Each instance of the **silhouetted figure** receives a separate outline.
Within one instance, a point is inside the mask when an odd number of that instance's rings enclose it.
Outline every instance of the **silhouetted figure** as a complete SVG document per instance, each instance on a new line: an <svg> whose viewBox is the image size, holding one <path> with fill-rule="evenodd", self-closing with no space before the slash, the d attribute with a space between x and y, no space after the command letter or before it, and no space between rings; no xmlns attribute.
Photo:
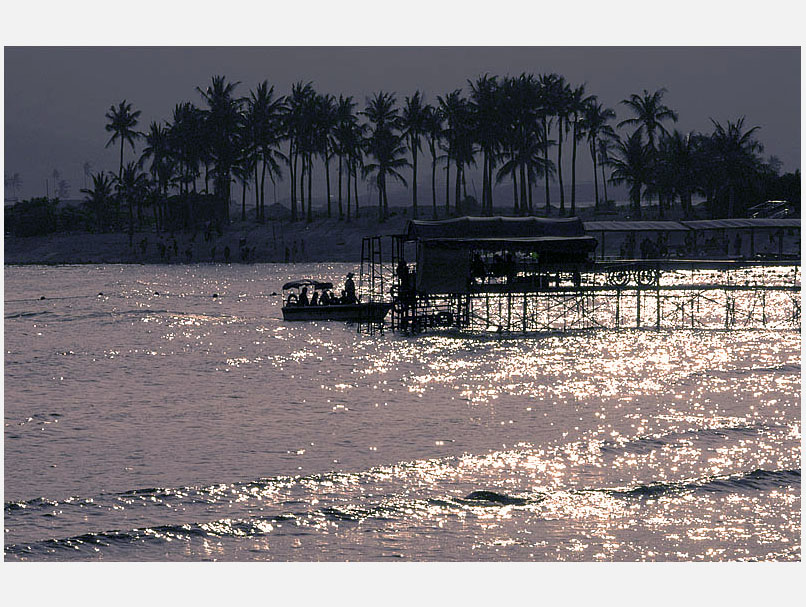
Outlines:
<svg viewBox="0 0 806 607"><path fill-rule="evenodd" d="M345 285L346 299L345 303L352 304L357 303L356 290L355 284L353 280L354 273L351 272L347 274Z"/></svg>
<svg viewBox="0 0 806 607"><path fill-rule="evenodd" d="M320 305L325 306L330 305L331 301L331 297L329 293L329 291L325 290L322 294L319 301Z"/></svg>
<svg viewBox="0 0 806 607"><path fill-rule="evenodd" d="M311 306L315 306L319 305L319 292L315 290L311 298L310 304Z"/></svg>
<svg viewBox="0 0 806 607"><path fill-rule="evenodd" d="M491 269L492 276L504 276L504 260L500 254L496 253L493 257Z"/></svg>
<svg viewBox="0 0 806 607"><path fill-rule="evenodd" d="M396 275L398 279L401 292L405 292L409 290L409 272L408 267L405 260L401 259L398 264L396 271Z"/></svg>
<svg viewBox="0 0 806 607"><path fill-rule="evenodd" d="M516 267L515 263L514 256L511 252L507 252L505 257L504 268L507 279L507 284L514 282L514 278L516 273L515 269Z"/></svg>
<svg viewBox="0 0 806 607"><path fill-rule="evenodd" d="M471 276L475 279L479 278L483 279L486 275L486 267L479 253L474 253L471 263Z"/></svg>
<svg viewBox="0 0 806 607"><path fill-rule="evenodd" d="M346 304L347 302L347 298L346 291L342 288L340 296L337 303L342 304Z"/></svg>
<svg viewBox="0 0 806 607"><path fill-rule="evenodd" d="M309 304L309 300L307 292L307 287L303 287L299 297L299 305L302 306L308 306Z"/></svg>

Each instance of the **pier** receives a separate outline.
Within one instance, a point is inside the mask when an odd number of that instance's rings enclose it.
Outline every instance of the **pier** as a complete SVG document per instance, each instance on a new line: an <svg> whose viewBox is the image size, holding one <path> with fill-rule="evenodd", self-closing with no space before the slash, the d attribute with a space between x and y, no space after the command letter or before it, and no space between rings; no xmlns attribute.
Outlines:
<svg viewBox="0 0 806 607"><path fill-rule="evenodd" d="M578 220L549 220L534 218L462 218L453 221L410 222L407 234L363 239L361 271L361 285L368 301L392 301L392 313L383 326L364 325L361 330L390 330L411 335L446 330L476 333L568 332L597 329L730 329L739 328L800 329L800 259L784 255L777 237L780 259L596 259L596 243Z"/></svg>

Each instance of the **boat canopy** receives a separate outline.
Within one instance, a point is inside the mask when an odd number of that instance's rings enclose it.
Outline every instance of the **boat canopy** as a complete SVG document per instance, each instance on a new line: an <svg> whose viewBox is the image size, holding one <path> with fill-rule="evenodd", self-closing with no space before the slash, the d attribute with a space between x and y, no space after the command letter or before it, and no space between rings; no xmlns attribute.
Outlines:
<svg viewBox="0 0 806 607"><path fill-rule="evenodd" d="M315 290L324 290L333 289L333 282L326 282L310 279L301 279L299 280L291 281L286 283L282 286L282 290L297 289L304 287L311 287Z"/></svg>
<svg viewBox="0 0 806 607"><path fill-rule="evenodd" d="M503 240L509 240L513 238L530 238L551 236L558 237L572 237L585 236L585 229L583 223L578 217L562 219L530 217L462 217L453 219L432 221L424 220L410 220L407 229L406 240L445 239L463 239L468 240L493 238Z"/></svg>

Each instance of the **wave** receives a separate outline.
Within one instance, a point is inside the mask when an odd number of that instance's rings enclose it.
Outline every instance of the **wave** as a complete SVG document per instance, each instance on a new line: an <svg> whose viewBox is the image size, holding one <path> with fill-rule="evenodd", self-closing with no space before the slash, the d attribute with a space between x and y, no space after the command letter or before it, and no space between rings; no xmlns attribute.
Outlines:
<svg viewBox="0 0 806 607"><path fill-rule="evenodd" d="M570 497L601 493L615 499L656 499L690 493L719 494L766 491L800 487L801 469L764 470L758 469L746 473L672 482L647 483L625 488L601 488L545 491L514 495L491 489L473 490L462 497L452 496L421 498L405 497L409 492L378 492L375 503L367 502L363 494L350 493L348 479L355 480L368 474L353 475L342 473L313 475L306 477L278 477L234 485L216 485L192 488L145 488L87 498L73 497L58 501L41 497L26 501L5 503L6 527L13 527L18 515L52 516L53 508L72 505L82 508L93 505L104 507L104 500L134 499L143 500L147 506L155 499L158 507L164 499L181 501L183 512L190 502L230 502L234 492L240 495L257 494L271 486L278 485L296 491L303 488L322 499L322 506L310 508L320 501L300 499L299 495L277 495L277 501L261 501L262 507L274 512L230 516L206 521L180 522L137 526L130 529L117 529L81 533L66 537L5 544L6 557L37 558L73 554L79 558L96 557L101 547L122 547L179 540L191 542L196 539L257 537L272 533L314 533L323 523L358 524L369 519L377 522L410 520L442 514L462 516L475 513L479 516L493 508L523 509L539 515L545 503L550 510L553 497L564 502ZM319 494L320 490L346 484L348 491L331 496ZM158 511L149 509L149 516Z"/></svg>
<svg viewBox="0 0 806 607"><path fill-rule="evenodd" d="M604 492L615 497L640 498L651 498L693 492L716 493L736 493L742 491L764 491L780 489L784 489L794 485L800 485L801 473L800 469L778 470L766 470L758 469L750 472L732 475L716 476L696 480L675 482L660 482L640 485L627 489L618 489L590 490Z"/></svg>

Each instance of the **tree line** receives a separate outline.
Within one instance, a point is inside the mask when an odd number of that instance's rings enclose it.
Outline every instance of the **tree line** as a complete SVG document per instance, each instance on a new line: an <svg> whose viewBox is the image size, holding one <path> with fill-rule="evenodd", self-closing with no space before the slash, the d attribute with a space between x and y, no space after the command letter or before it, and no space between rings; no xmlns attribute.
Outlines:
<svg viewBox="0 0 806 607"><path fill-rule="evenodd" d="M490 215L495 206L511 205L513 215L577 215L577 159L580 152L591 155L595 211L608 205L607 184L625 184L630 194L630 218L640 218L645 201L656 199L660 218L677 204L685 218L693 216L693 197L704 197L710 217L739 216L778 180L780 166L774 158L764 160L756 126L746 126L744 117L722 123L713 120L711 133L684 133L672 128L679 115L663 103L665 89L632 94L619 103L628 115L616 123L616 112L587 92L584 84L573 85L554 73L502 77L486 74L429 102L420 90L399 101L394 93L379 91L367 99L362 109L353 97L316 92L313 83L297 82L287 95L278 95L266 80L239 97L240 84L215 75L206 87L196 87L200 103L177 103L169 120L152 122L144 133L137 130L140 113L124 100L107 111L108 146L119 145L118 175L99 172L92 175L92 187L81 190L100 221L120 220L121 206L127 204L129 233L150 207L158 229L202 218L228 221L233 181L241 186L241 220L247 220L246 191L254 192L255 220L266 222L265 185L288 184L291 220L312 220L314 174L325 175L326 216L349 220L359 211L359 182L368 181L376 193L379 222L389 216L388 185L395 180L410 190L412 217L461 214L472 199L467 194L466 170L482 165L481 214ZM512 201L495 200L494 184L511 183ZM418 191L418 171L430 170L430 197ZM139 156L126 163L125 151L143 141ZM437 191L437 170L445 171L445 191ZM550 181L559 185L559 200L551 200ZM422 167L419 159L430 158L430 166ZM542 204L534 198L542 193Z"/></svg>

